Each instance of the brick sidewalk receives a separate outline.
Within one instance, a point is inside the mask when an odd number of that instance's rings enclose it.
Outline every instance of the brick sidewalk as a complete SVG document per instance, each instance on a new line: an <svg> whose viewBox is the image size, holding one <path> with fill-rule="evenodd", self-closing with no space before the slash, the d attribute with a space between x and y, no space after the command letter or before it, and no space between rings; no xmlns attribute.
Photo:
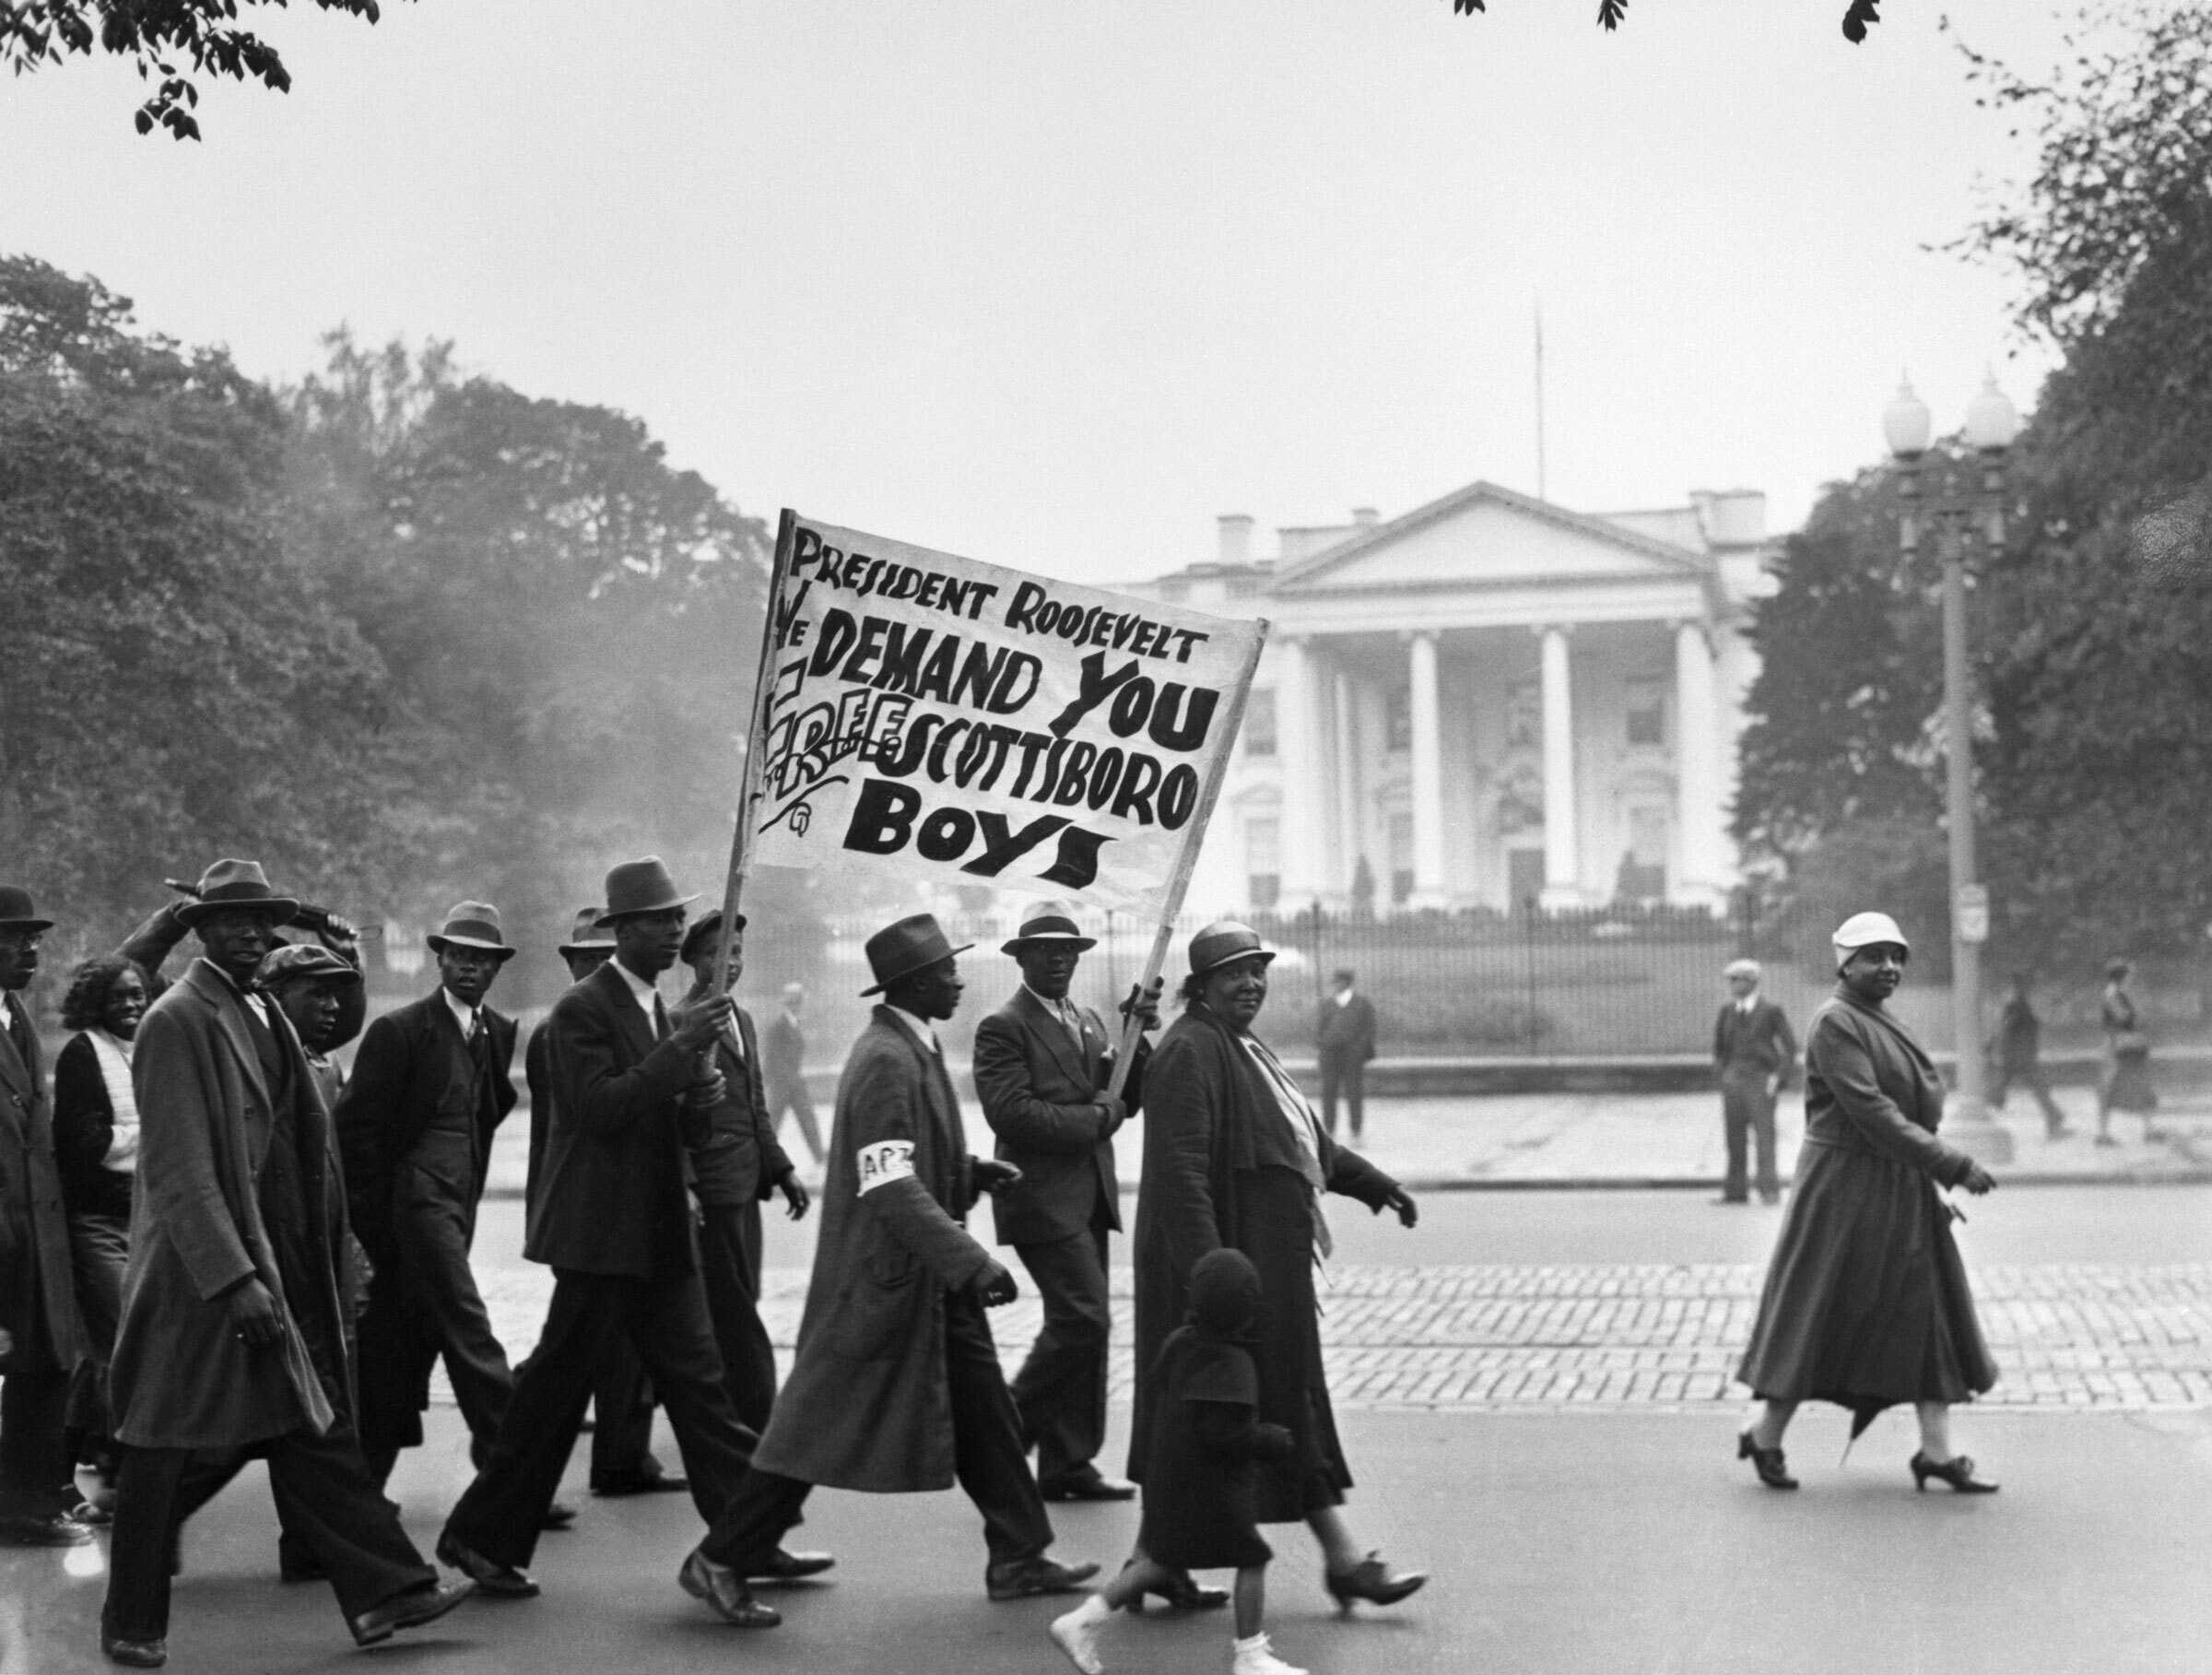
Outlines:
<svg viewBox="0 0 2212 1675"><path fill-rule="evenodd" d="M1583 1266L1342 1267L1330 1270L1323 1298L1324 1354L1333 1398L1339 1406L1458 1410L1698 1408L1748 1399L1733 1371L1749 1333L1763 1272L1751 1265L1621 1264ZM1982 1320L2003 1375L1985 1403L2007 1409L2141 1410L2212 1405L2212 1263L2148 1267L2060 1264L1992 1267L1972 1274ZM547 1269L519 1268L495 1281L486 1299L502 1340L517 1357L535 1339L551 1287ZM807 1282L804 1270L776 1268L766 1275L763 1315L787 1366ZM1112 1398L1126 1402L1132 1384L1130 1273L1117 1268ZM1029 1296L992 1316L1010 1369L1039 1327L1038 1305Z"/></svg>

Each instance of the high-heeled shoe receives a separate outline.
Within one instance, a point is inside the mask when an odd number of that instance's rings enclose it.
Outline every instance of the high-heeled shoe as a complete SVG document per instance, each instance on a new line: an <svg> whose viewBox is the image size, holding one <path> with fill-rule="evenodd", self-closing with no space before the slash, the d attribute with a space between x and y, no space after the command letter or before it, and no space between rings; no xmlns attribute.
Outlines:
<svg viewBox="0 0 2212 1675"><path fill-rule="evenodd" d="M1932 1478L1944 1482L1955 1492L1971 1494L1993 1493L1998 1492L1999 1484L1975 1478L1973 1459L1960 1454L1945 1463L1931 1462L1923 1452L1916 1452L1909 1463L1917 1492L1924 1492L1927 1480Z"/></svg>
<svg viewBox="0 0 2212 1675"><path fill-rule="evenodd" d="M1771 1489L1794 1491L1799 1487L1798 1480L1788 1473L1783 1450L1779 1446L1768 1448L1758 1445L1750 1430L1739 1433L1738 1458L1751 1460L1760 1482Z"/></svg>
<svg viewBox="0 0 2212 1675"><path fill-rule="evenodd" d="M1366 1558L1347 1570L1324 1569L1324 1586L1336 1603L1340 1615L1349 1616L1354 1599L1384 1606L1395 1604L1418 1591L1429 1579L1426 1573L1390 1571L1377 1551L1371 1551Z"/></svg>

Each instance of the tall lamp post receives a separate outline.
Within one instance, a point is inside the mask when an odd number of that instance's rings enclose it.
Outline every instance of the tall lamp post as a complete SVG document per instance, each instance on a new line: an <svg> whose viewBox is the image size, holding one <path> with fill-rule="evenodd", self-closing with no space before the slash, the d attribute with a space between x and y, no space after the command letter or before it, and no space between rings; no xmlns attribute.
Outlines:
<svg viewBox="0 0 2212 1675"><path fill-rule="evenodd" d="M1969 407L1963 436L1975 454L1963 474L1946 471L1932 494L1924 494L1921 466L1931 438L1930 411L1906 383L1884 414L1885 437L1899 467L1900 550L1908 556L1916 549L1924 523L1934 535L1943 565L1944 699L1957 1088L1945 1138L1981 1162L2007 1162L2013 1156L2012 1136L1988 1112L1982 1046L1981 948L1989 929L1988 898L1977 874L1973 805L1971 676L1968 665L1965 570L1968 552L1978 539L1993 552L2002 548L2006 454L2020 430L2020 418L1992 375Z"/></svg>

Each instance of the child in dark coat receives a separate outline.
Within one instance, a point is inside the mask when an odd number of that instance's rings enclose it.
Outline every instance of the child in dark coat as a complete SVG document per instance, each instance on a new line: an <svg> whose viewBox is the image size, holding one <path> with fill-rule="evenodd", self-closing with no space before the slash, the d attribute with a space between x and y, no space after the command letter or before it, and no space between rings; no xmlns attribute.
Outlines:
<svg viewBox="0 0 2212 1675"><path fill-rule="evenodd" d="M1295 1445L1287 1428L1257 1422L1257 1368L1244 1346L1260 1306L1260 1280L1253 1263L1240 1251L1222 1247L1206 1254L1193 1267L1190 1321L1168 1338L1150 1373L1159 1417L1149 1439L1138 1548L1141 1553L1113 1582L1051 1625L1051 1635L1082 1675L1100 1675L1097 1634L1113 1610L1171 1585L1180 1571L1236 1567L1234 1675L1305 1675L1274 1657L1263 1624L1265 1566L1273 1553L1256 1528L1253 1463L1288 1457Z"/></svg>

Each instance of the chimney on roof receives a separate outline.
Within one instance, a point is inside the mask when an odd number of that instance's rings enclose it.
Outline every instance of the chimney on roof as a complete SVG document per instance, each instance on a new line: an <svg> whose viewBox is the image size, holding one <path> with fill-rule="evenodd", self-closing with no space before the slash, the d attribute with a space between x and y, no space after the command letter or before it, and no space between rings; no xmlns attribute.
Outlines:
<svg viewBox="0 0 2212 1675"><path fill-rule="evenodd" d="M1755 547L1766 539L1766 496L1763 490L1740 489L1722 491L1697 490L1692 495L1707 543L1717 548Z"/></svg>
<svg viewBox="0 0 2212 1675"><path fill-rule="evenodd" d="M1359 506L1352 509L1351 517L1355 526L1361 529L1368 529L1375 526L1379 521L1378 510L1371 506Z"/></svg>
<svg viewBox="0 0 2212 1675"><path fill-rule="evenodd" d="M1219 560L1223 565L1242 567L1251 565L1251 538L1255 520L1250 514L1220 514L1218 519L1219 537Z"/></svg>

